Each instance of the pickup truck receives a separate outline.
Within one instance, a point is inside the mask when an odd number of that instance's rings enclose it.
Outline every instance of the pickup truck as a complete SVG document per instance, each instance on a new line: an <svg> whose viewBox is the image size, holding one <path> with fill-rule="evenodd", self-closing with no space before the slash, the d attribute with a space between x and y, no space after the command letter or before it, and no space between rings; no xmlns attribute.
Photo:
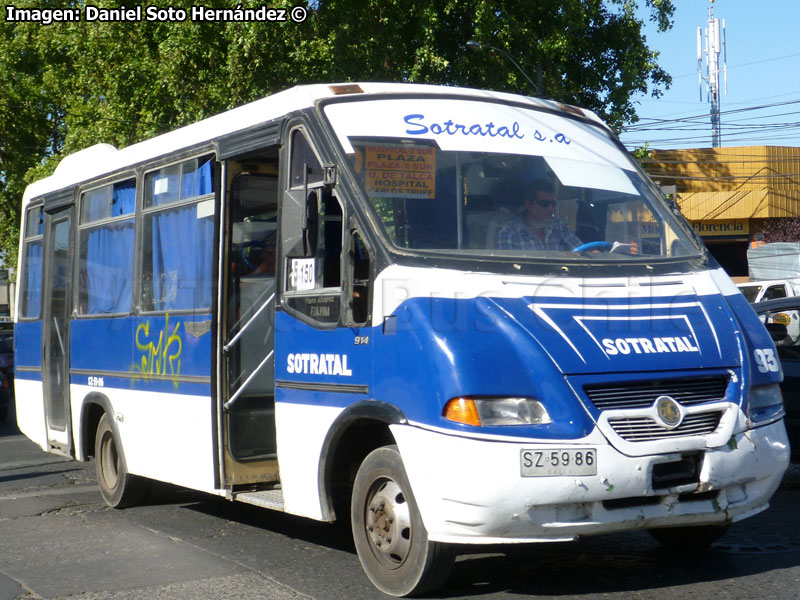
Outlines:
<svg viewBox="0 0 800 600"><path fill-rule="evenodd" d="M762 280L736 284L749 302L753 303L798 295L800 295L800 282L787 280Z"/></svg>

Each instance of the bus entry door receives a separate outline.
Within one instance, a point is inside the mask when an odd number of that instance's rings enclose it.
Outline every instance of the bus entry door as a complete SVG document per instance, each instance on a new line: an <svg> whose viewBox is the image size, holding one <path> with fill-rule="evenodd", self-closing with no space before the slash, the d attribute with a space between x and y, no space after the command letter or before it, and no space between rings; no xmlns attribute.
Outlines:
<svg viewBox="0 0 800 600"><path fill-rule="evenodd" d="M45 223L45 291L43 318L43 373L47 437L51 447L59 449L68 455L71 451L71 438L69 382L69 333L71 302L71 278L70 273L72 261L71 227L73 218L73 209L69 208L47 216Z"/></svg>
<svg viewBox="0 0 800 600"><path fill-rule="evenodd" d="M227 307L224 351L227 384L226 415L226 444L229 457L240 463L239 467L226 468L228 483L246 483L251 476L256 480L265 480L264 472L254 464L250 470L241 463L276 459L274 405L274 348L275 278L277 226L277 176L241 173L233 177L228 215L228 254Z"/></svg>

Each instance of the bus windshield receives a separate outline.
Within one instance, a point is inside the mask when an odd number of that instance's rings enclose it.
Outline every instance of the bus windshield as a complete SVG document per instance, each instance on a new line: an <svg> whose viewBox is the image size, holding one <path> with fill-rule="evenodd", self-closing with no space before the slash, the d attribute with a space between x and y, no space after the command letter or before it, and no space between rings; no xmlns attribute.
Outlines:
<svg viewBox="0 0 800 600"><path fill-rule="evenodd" d="M646 260L701 254L701 250L670 213L668 207L636 169L632 161L601 126L549 112L496 103L471 100L426 98L378 100L329 104L325 110L363 190L391 242L397 247L409 250L469 253L477 256L518 258L592 260Z"/></svg>

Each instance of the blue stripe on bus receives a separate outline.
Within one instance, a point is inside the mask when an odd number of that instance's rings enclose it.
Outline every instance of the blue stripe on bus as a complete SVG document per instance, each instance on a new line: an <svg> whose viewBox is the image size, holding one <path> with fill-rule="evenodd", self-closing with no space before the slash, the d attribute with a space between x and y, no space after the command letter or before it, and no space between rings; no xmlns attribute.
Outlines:
<svg viewBox="0 0 800 600"><path fill-rule="evenodd" d="M42 361L42 320L36 321L21 321L15 324L14 329L15 363L15 367L41 367Z"/></svg>
<svg viewBox="0 0 800 600"><path fill-rule="evenodd" d="M70 368L91 371L131 373L131 377L122 387L151 380L153 375L166 377L193 376L210 377L212 350L210 315L154 315L105 318L75 319L70 322ZM42 321L20 321L15 326L15 367L42 367ZM41 373L18 371L17 378L41 380ZM194 384L179 382L180 393ZM171 381L164 386L175 388Z"/></svg>
<svg viewBox="0 0 800 600"><path fill-rule="evenodd" d="M210 315L168 315L138 316L111 318L76 319L71 322L70 343L70 368L87 371L130 373L134 386L138 388L136 382L151 381L152 376L175 378L182 376L210 376L212 348Z"/></svg>

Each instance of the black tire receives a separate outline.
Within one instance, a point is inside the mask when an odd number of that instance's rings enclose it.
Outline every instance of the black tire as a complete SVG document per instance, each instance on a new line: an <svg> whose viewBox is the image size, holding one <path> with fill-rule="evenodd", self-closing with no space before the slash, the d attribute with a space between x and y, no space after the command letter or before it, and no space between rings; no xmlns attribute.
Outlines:
<svg viewBox="0 0 800 600"><path fill-rule="evenodd" d="M730 525L707 525L705 526L691 526L650 529L649 532L661 545L670 550L683 551L702 551L726 534Z"/></svg>
<svg viewBox="0 0 800 600"><path fill-rule="evenodd" d="M372 583L381 591L389 595L401 597L429 592L440 588L449 576L454 560L454 551L446 544L429 541L400 456L396 446L386 446L375 450L366 457L360 466L354 483L351 504L351 519L354 542L361 565Z"/></svg>
<svg viewBox="0 0 800 600"><path fill-rule="evenodd" d="M114 508L122 508L135 505L141 502L148 490L148 480L128 473L122 449L108 414L104 414L101 418L98 425L95 443L95 462L97 479L101 494L107 505Z"/></svg>
<svg viewBox="0 0 800 600"><path fill-rule="evenodd" d="M0 423L1 423L5 422L8 417L8 408L6 407L2 407L4 408L0 408Z"/></svg>

